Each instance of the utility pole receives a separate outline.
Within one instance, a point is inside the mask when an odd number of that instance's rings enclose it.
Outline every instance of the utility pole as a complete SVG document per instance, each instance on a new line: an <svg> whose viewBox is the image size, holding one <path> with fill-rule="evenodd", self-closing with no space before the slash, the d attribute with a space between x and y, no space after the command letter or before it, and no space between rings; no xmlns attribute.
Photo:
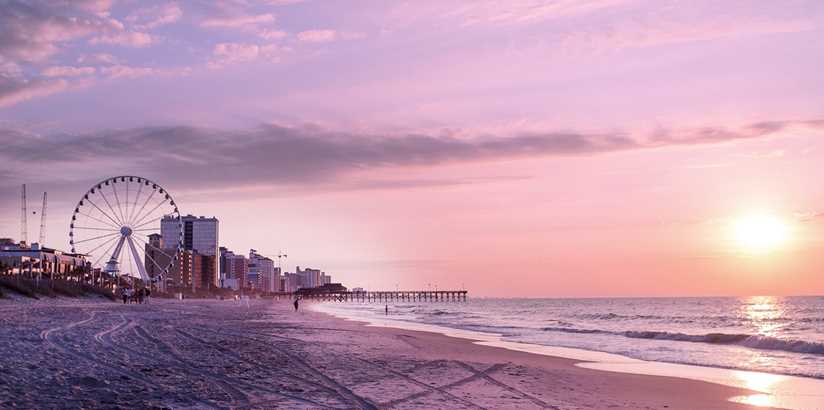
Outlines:
<svg viewBox="0 0 824 410"><path fill-rule="evenodd" d="M43 198L41 214L41 219L39 239L39 243L42 249L45 243L45 223L46 219L47 201L47 194L45 191L43 194Z"/></svg>
<svg viewBox="0 0 824 410"><path fill-rule="evenodd" d="M20 243L28 243L27 236L27 208L26 185L22 184L21 209L21 232Z"/></svg>

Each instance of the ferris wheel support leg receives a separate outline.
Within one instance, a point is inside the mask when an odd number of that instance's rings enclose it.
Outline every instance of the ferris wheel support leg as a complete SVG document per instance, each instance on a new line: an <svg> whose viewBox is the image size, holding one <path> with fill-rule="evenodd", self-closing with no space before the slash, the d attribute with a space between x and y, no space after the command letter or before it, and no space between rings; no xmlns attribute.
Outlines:
<svg viewBox="0 0 824 410"><path fill-rule="evenodd" d="M126 237L127 241L133 257L134 261L137 266L140 275L145 284L149 284L149 278L147 274L145 269L144 264L141 260L138 252L131 237Z"/></svg>
<svg viewBox="0 0 824 410"><path fill-rule="evenodd" d="M112 274L116 274L120 272L119 271L118 260L124 243L126 238L125 236L121 236L118 242L106 267L106 271Z"/></svg>

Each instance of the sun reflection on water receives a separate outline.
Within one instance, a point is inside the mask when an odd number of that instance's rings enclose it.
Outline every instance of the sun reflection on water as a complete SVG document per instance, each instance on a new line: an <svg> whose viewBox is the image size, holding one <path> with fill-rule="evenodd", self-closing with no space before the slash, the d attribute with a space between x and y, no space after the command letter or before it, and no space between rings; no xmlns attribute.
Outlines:
<svg viewBox="0 0 824 410"><path fill-rule="evenodd" d="M756 296L747 299L742 305L742 315L747 318L754 327L758 335L774 337L778 335L778 330L785 325L776 320L781 318L784 313L778 298L769 296Z"/></svg>
<svg viewBox="0 0 824 410"><path fill-rule="evenodd" d="M776 384L786 379L785 376L763 373L740 371L734 371L733 376L742 382L742 387L759 392L760 393L737 397L733 399L734 401L755 406L770 406L774 407L778 405L774 395L769 393L773 392Z"/></svg>

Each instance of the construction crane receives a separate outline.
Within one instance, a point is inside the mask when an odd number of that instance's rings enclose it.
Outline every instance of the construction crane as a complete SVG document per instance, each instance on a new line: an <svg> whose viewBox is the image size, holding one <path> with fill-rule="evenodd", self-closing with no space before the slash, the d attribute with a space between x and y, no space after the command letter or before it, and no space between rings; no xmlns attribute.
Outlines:
<svg viewBox="0 0 824 410"><path fill-rule="evenodd" d="M24 184L22 185L21 208L21 239L20 237L21 244L27 243L27 207L26 202L27 204L26 191L26 185Z"/></svg>
<svg viewBox="0 0 824 410"><path fill-rule="evenodd" d="M40 217L41 217L39 240L40 247L43 247L45 243L45 223L46 219L47 199L47 193L44 191L43 196L42 208Z"/></svg>

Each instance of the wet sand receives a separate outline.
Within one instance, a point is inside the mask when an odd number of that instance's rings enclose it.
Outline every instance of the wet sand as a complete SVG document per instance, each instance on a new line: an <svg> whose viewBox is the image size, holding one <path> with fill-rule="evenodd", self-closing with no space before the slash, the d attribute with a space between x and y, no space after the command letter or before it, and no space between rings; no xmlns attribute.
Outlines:
<svg viewBox="0 0 824 410"><path fill-rule="evenodd" d="M122 305L104 301L58 299L45 301L0 300L0 407L39 408L391 408L442 408L579 409L583 408L696 409L749 408L726 400L751 391L685 379L606 372L573 366L576 361L473 344L466 340L432 333L372 327L303 309L296 314L288 302L252 301L249 306L231 301L185 301L153 300L150 305Z"/></svg>

